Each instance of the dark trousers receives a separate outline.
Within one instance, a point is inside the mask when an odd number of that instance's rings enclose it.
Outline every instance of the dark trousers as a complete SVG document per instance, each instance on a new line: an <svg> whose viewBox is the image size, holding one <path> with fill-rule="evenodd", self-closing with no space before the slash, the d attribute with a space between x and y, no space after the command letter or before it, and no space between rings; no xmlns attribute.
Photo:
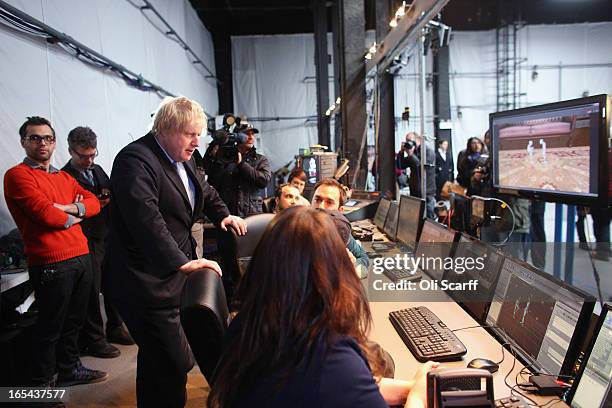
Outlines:
<svg viewBox="0 0 612 408"><path fill-rule="evenodd" d="M588 242L587 241L585 230L586 209L579 207L577 209L577 215L576 228L579 240L579 242L584 243Z"/></svg>
<svg viewBox="0 0 612 408"><path fill-rule="evenodd" d="M532 201L530 209L530 236L531 246L530 244L532 264L538 268L543 269L545 268L546 260L546 236L544 226L544 220L545 202L536 201Z"/></svg>
<svg viewBox="0 0 612 408"><path fill-rule="evenodd" d="M116 304L131 334L138 346L136 387L138 407L184 407L186 400L186 394L187 374L195 364L187 340L180 322L179 308L145 308L122 302Z"/></svg>
<svg viewBox="0 0 612 408"><path fill-rule="evenodd" d="M611 256L610 243L610 233L611 209L606 207L591 207L591 215L593 219L593 231L596 241L596 250L598 254Z"/></svg>
<svg viewBox="0 0 612 408"><path fill-rule="evenodd" d="M86 318L80 334L79 343L81 347L105 341L104 325L100 307L100 292L107 293L105 279L103 271L104 267L105 247L104 239L96 239L90 238L88 241L90 252L93 275L93 283L89 299ZM107 323L109 327L117 327L122 325L122 320L118 312L106 295L104 300L104 305L108 320Z"/></svg>
<svg viewBox="0 0 612 408"><path fill-rule="evenodd" d="M42 266L35 266L29 267L29 275L35 291L36 301L39 311L38 319L33 328L33 344L31 356L32 384L44 384L50 382L58 369L62 372L71 371L79 362L78 335L84 321L88 299L91 291L92 281L91 263L89 255L84 255L61 262Z"/></svg>
<svg viewBox="0 0 612 408"><path fill-rule="evenodd" d="M529 250L528 233L513 232L510 236L504 249L505 252L518 259L523 261L527 261L528 251Z"/></svg>
<svg viewBox="0 0 612 408"><path fill-rule="evenodd" d="M426 198L426 216L427 218L435 220L436 219L435 208L436 204L436 200L434 195L427 195Z"/></svg>

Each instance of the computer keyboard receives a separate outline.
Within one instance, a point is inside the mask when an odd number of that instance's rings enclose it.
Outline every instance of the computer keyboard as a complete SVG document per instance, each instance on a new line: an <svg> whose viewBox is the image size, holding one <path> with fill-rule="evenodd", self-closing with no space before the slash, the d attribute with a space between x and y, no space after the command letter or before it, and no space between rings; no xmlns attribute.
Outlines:
<svg viewBox="0 0 612 408"><path fill-rule="evenodd" d="M510 397L498 399L495 401L494 408L527 408L531 406L520 396L510 396Z"/></svg>
<svg viewBox="0 0 612 408"><path fill-rule="evenodd" d="M422 279L422 273L418 270L412 274L410 270L404 269L384 269L383 274L389 278L393 282L398 282L402 280L413 281L418 281Z"/></svg>
<svg viewBox="0 0 612 408"><path fill-rule="evenodd" d="M410 351L418 361L425 362L430 360L435 361L445 361L460 360L462 356L466 354L467 350L463 344L447 326L432 312L427 308L422 306L394 311L389 313L389 318L392 324Z"/></svg>

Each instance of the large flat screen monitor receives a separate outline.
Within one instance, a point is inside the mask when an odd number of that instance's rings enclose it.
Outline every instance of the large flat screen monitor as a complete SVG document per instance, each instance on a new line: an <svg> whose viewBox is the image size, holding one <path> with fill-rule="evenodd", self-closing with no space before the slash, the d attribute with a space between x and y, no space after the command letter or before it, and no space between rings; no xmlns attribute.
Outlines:
<svg viewBox="0 0 612 408"><path fill-rule="evenodd" d="M391 202L384 198L380 200L373 222L379 230L383 230Z"/></svg>
<svg viewBox="0 0 612 408"><path fill-rule="evenodd" d="M414 252L414 256L422 258L420 268L428 274L432 279L441 280L444 274L446 264L450 258L455 240L456 231L446 228L445 226L430 219L425 219L419 239L417 247Z"/></svg>
<svg viewBox="0 0 612 408"><path fill-rule="evenodd" d="M397 202L391 202L389 209L384 228L384 232L390 240L395 241L397 232L398 216L399 210Z"/></svg>
<svg viewBox="0 0 612 408"><path fill-rule="evenodd" d="M490 114L490 127L492 139L492 172L494 188L502 192L529 198L533 198L559 202L592 205L608 205L608 195L610 175L609 117L610 101L606 94Z"/></svg>
<svg viewBox="0 0 612 408"><path fill-rule="evenodd" d="M594 333L593 339L588 348L584 358L578 375L575 380L568 396L571 408L612 408L612 306L606 303L603 308Z"/></svg>
<svg viewBox="0 0 612 408"><path fill-rule="evenodd" d="M493 247L462 233L455 247L453 268L446 270L445 279L454 283L467 283L476 279L477 283L476 289L458 290L449 290L450 296L456 301L479 323L484 324L497 282L503 258L502 254Z"/></svg>
<svg viewBox="0 0 612 408"><path fill-rule="evenodd" d="M425 202L423 199L418 198L405 195L402 195L400 200L397 235L397 239L406 245L413 251L416 246L419 235L419 231L422 224Z"/></svg>
<svg viewBox="0 0 612 408"><path fill-rule="evenodd" d="M491 326L492 332L504 342L509 341L518 356L524 364L533 367L533 371L556 375L569 375L577 358L584 334L587 330L595 301L593 297L525 263L510 257L505 257L487 316L486 323Z"/></svg>

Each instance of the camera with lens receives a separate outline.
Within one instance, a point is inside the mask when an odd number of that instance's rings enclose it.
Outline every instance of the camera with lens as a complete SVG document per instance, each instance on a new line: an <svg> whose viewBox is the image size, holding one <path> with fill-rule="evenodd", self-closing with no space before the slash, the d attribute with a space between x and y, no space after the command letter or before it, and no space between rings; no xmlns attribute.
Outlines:
<svg viewBox="0 0 612 408"><path fill-rule="evenodd" d="M101 200L105 200L110 198L110 190L108 189L102 189L102 190L97 196L97 198Z"/></svg>
<svg viewBox="0 0 612 408"><path fill-rule="evenodd" d="M225 113L223 119L223 127L212 132L213 141L211 142L211 146L218 146L218 150L216 156L217 160L225 163L236 162L238 155L238 151L237 146L246 142L249 136L242 132L244 126L241 126L241 118L231 113Z"/></svg>
<svg viewBox="0 0 612 408"><path fill-rule="evenodd" d="M474 168L473 173L479 172L481 175L481 181L484 182L488 180L490 172L491 159L489 155L485 153L486 154L480 154L475 160L476 164Z"/></svg>
<svg viewBox="0 0 612 408"><path fill-rule="evenodd" d="M416 142L412 140L409 140L403 143L404 149L405 150L407 151L416 147Z"/></svg>

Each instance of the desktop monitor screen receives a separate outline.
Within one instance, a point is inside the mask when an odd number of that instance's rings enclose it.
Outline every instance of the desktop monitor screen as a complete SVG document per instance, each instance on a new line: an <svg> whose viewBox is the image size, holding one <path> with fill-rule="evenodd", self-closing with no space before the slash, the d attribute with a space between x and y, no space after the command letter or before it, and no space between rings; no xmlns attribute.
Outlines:
<svg viewBox="0 0 612 408"><path fill-rule="evenodd" d="M610 304L605 304L602 310L593 339L583 361L580 371L574 382L568 398L571 403L571 408L608 408L612 407L612 308Z"/></svg>
<svg viewBox="0 0 612 408"><path fill-rule="evenodd" d="M441 280L444 273L444 266L452 251L453 243L455 239L456 231L448 229L443 225L429 219L425 219L417 247L414 252L414 256L422 259L419 267L428 274L433 279Z"/></svg>
<svg viewBox="0 0 612 408"><path fill-rule="evenodd" d="M380 230L383 230L391 202L384 198L380 200L373 222Z"/></svg>
<svg viewBox="0 0 612 408"><path fill-rule="evenodd" d="M448 292L478 323L484 323L490 302L491 302L499 274L503 255L491 246L462 233L455 249L454 256L454 269L447 269L445 277L449 282L458 283L466 283L476 279L478 283L475 290L452 290Z"/></svg>
<svg viewBox="0 0 612 408"><path fill-rule="evenodd" d="M579 352L581 339L587 329L594 305L594 298L587 294L525 263L510 257L505 257L487 316L486 323L491 326L491 330L504 342L509 341L519 358L527 365L533 365L536 369L552 375L569 375Z"/></svg>
<svg viewBox="0 0 612 408"><path fill-rule="evenodd" d="M391 202L390 206L384 227L384 232L390 240L396 241L397 230L399 207L396 202Z"/></svg>
<svg viewBox="0 0 612 408"><path fill-rule="evenodd" d="M419 230L422 221L425 202L423 199L418 198L405 195L402 195L400 200L397 235L397 239L408 246L413 250L416 246L418 239Z"/></svg>
<svg viewBox="0 0 612 408"><path fill-rule="evenodd" d="M493 184L495 188L504 192L530 198L540 198L568 203L593 204L608 205L609 157L609 102L606 94L596 96L490 114L490 126L492 138L492 164Z"/></svg>

